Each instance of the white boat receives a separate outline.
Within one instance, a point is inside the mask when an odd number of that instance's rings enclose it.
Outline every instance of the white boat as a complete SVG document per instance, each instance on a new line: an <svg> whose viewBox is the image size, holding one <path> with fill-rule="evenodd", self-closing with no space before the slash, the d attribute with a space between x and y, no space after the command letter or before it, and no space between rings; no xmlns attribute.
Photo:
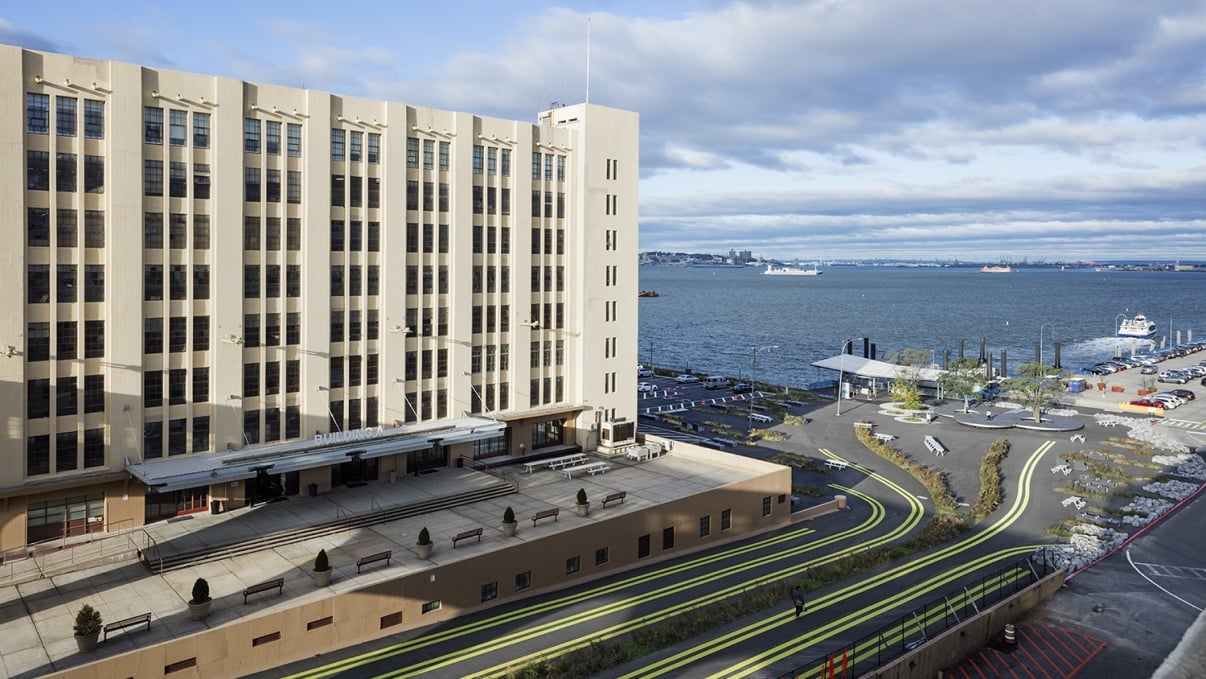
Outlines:
<svg viewBox="0 0 1206 679"><path fill-rule="evenodd" d="M774 265L768 264L766 269L762 274L767 275L811 276L820 276L823 272L817 268L815 263L812 269L806 269L794 266L775 267Z"/></svg>
<svg viewBox="0 0 1206 679"><path fill-rule="evenodd" d="M1155 336L1157 332L1157 327L1156 323L1148 319L1144 315L1140 314L1132 318L1124 318L1118 327L1117 336L1125 338L1132 338L1149 339Z"/></svg>

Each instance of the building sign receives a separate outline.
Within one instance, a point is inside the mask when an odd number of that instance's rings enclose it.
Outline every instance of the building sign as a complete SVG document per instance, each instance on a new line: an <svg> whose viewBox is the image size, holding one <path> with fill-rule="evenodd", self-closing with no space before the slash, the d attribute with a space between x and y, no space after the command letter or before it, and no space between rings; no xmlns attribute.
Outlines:
<svg viewBox="0 0 1206 679"><path fill-rule="evenodd" d="M355 430L326 433L328 434L317 433L314 437L314 441L319 444L329 445L362 441L384 437L384 428L379 426L377 427L371 427Z"/></svg>

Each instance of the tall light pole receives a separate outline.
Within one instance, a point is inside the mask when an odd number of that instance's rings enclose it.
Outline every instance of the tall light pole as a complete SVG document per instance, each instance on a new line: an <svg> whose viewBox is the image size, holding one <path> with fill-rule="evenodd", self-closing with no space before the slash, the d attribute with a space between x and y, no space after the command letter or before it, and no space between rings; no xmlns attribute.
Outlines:
<svg viewBox="0 0 1206 679"><path fill-rule="evenodd" d="M771 351L778 348L778 345L769 345L760 347L753 347L752 357L751 383L752 391L750 402L749 416L747 418L747 435L752 428L752 418L754 410L754 405L758 395L758 391L756 383L756 365L758 352L763 351Z"/></svg>
<svg viewBox="0 0 1206 679"><path fill-rule="evenodd" d="M1043 329L1048 326L1052 326L1052 339L1054 339L1054 322L1045 322L1040 326L1039 353L1038 361L1041 365L1043 361Z"/></svg>
<svg viewBox="0 0 1206 679"><path fill-rule="evenodd" d="M844 370L844 357L846 354L846 348L855 340L852 338L847 340L842 344L840 349L839 372L839 378L836 389L837 405L837 409L836 416L841 416L841 410L842 389Z"/></svg>

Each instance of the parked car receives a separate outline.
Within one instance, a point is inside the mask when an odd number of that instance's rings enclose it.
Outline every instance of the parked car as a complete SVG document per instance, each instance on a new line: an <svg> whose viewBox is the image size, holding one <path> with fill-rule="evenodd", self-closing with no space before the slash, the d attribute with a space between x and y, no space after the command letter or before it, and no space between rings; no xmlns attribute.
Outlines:
<svg viewBox="0 0 1206 679"><path fill-rule="evenodd" d="M678 383L683 384L699 383L699 378L693 375L687 374L680 374L675 378Z"/></svg>
<svg viewBox="0 0 1206 679"><path fill-rule="evenodd" d="M1181 388L1183 389L1175 389L1169 390L1169 392L1184 400L1191 401L1196 399L1196 394L1191 390Z"/></svg>
<svg viewBox="0 0 1206 679"><path fill-rule="evenodd" d="M1157 401L1152 400L1149 398L1131 400L1128 405L1143 407L1149 407L1164 408L1164 405Z"/></svg>
<svg viewBox="0 0 1206 679"><path fill-rule="evenodd" d="M647 382L639 382L637 386L637 391L643 393L649 392L653 392L657 390L657 385Z"/></svg>
<svg viewBox="0 0 1206 679"><path fill-rule="evenodd" d="M1182 400L1171 394L1165 393L1158 393L1147 396L1148 400L1154 401L1162 404L1165 409L1173 409L1183 404Z"/></svg>
<svg viewBox="0 0 1206 679"><path fill-rule="evenodd" d="M1158 367L1153 363L1144 363L1140 369L1140 373L1145 375L1154 374L1158 374Z"/></svg>
<svg viewBox="0 0 1206 679"><path fill-rule="evenodd" d="M736 394L740 394L749 393L753 391L752 386L746 383L738 383L732 386L732 393Z"/></svg>
<svg viewBox="0 0 1206 679"><path fill-rule="evenodd" d="M649 378L654 376L653 369L642 366L638 366L637 371L637 378Z"/></svg>
<svg viewBox="0 0 1206 679"><path fill-rule="evenodd" d="M1163 383L1172 383L1183 384L1189 381L1189 377L1186 375L1176 371L1166 371L1158 374L1157 381Z"/></svg>
<svg viewBox="0 0 1206 679"><path fill-rule="evenodd" d="M1191 365L1181 371L1187 373L1193 377L1206 377L1206 366L1196 365Z"/></svg>

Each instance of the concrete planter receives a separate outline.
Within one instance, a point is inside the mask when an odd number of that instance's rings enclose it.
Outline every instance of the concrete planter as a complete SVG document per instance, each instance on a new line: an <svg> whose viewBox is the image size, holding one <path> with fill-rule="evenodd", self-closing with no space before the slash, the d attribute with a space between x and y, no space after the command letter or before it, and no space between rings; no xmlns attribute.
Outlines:
<svg viewBox="0 0 1206 679"><path fill-rule="evenodd" d="M501 525L503 534L507 537L511 537L515 536L517 529L518 522L503 522Z"/></svg>
<svg viewBox="0 0 1206 679"><path fill-rule="evenodd" d="M418 544L416 545L418 557L423 560L429 559L432 553L433 544Z"/></svg>
<svg viewBox="0 0 1206 679"><path fill-rule="evenodd" d="M575 510L576 514L581 517L586 517L589 512L590 502L582 504L575 504Z"/></svg>
<svg viewBox="0 0 1206 679"><path fill-rule="evenodd" d="M316 586L321 588L329 585L333 569L328 569L323 571L312 571L312 575Z"/></svg>
<svg viewBox="0 0 1206 679"><path fill-rule="evenodd" d="M200 621L205 619L209 616L212 599L208 599L204 601L195 603L189 600L188 604L191 620Z"/></svg>
<svg viewBox="0 0 1206 679"><path fill-rule="evenodd" d="M78 649L80 653L96 651L95 650L98 644L99 632L85 635L73 635L77 644Z"/></svg>

